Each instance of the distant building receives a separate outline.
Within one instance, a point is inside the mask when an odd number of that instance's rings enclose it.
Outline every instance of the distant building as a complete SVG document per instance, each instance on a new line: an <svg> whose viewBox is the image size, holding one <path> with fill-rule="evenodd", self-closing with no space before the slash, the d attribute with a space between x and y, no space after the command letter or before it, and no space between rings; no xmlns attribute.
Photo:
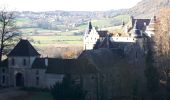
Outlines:
<svg viewBox="0 0 170 100"><path fill-rule="evenodd" d="M123 21L122 28L125 31L123 32L128 34L129 35L125 37L118 34L118 35L113 36L106 30L98 30L93 27L91 22L89 22L89 27L86 31L83 38L84 42L83 40L84 46L84 50L89 50L101 48L116 48L112 45L119 43L140 43L138 42L142 43L146 42L144 41L146 37L152 37L150 36L154 35L154 31L155 31L154 27L156 19L155 15L153 18L149 19L135 19L132 15L131 20L126 26Z"/></svg>

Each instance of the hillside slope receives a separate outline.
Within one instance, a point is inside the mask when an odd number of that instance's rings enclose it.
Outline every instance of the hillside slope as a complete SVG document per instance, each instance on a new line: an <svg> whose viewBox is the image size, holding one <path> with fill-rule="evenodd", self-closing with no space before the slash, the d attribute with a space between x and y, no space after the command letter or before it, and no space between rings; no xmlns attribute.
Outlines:
<svg viewBox="0 0 170 100"><path fill-rule="evenodd" d="M143 17L141 18L145 17L147 18L152 16L157 13L160 9L166 7L170 7L170 0L143 0L140 2L135 6L130 9L129 9L128 13L131 15L135 16L136 17L140 17L138 18Z"/></svg>

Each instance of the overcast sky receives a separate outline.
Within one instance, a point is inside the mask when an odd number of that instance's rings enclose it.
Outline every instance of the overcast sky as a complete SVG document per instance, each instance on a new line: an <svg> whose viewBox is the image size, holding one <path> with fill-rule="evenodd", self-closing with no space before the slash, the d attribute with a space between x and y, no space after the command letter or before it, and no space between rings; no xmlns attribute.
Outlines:
<svg viewBox="0 0 170 100"><path fill-rule="evenodd" d="M102 11L114 9L117 10L115 9L129 8L133 6L138 2L142 0L0 0L0 5L2 6L6 5L8 9L11 9L21 11L51 11L58 10L75 11Z"/></svg>

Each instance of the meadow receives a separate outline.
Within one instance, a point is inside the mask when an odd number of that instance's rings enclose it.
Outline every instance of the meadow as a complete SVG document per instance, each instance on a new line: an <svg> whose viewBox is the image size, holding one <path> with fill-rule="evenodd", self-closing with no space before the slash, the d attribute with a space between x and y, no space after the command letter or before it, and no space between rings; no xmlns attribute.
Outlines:
<svg viewBox="0 0 170 100"><path fill-rule="evenodd" d="M53 30L55 29L48 29L33 27L21 27L28 24L30 25L34 25L30 19L26 18L19 18L21 19L17 19L17 25L19 30L22 34L22 37L26 37L34 46L39 47L47 46L62 45L68 44L69 45L78 45L82 46L83 44L83 35L85 31L88 27L88 22L75 27L75 28L67 30L66 28L64 31L59 29ZM119 26L122 24L122 20L128 23L129 17L128 15L118 15L113 17L107 18L103 18L95 19L91 20L93 26L97 27L100 29L107 29L111 30L116 28L115 27Z"/></svg>
<svg viewBox="0 0 170 100"><path fill-rule="evenodd" d="M33 44L37 46L42 46L49 45L52 44L50 45L55 44L80 44L80 46L83 42L82 36L30 36L28 37Z"/></svg>

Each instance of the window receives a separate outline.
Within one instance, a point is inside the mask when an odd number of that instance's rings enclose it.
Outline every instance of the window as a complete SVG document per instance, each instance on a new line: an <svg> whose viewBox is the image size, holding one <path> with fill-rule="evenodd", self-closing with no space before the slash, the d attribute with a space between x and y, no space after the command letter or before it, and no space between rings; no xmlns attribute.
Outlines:
<svg viewBox="0 0 170 100"><path fill-rule="evenodd" d="M36 85L39 85L39 77L36 77Z"/></svg>
<svg viewBox="0 0 170 100"><path fill-rule="evenodd" d="M15 60L12 58L11 64L14 66L15 64Z"/></svg>
<svg viewBox="0 0 170 100"><path fill-rule="evenodd" d="M5 82L5 75L3 75L2 78L2 84L6 83Z"/></svg>
<svg viewBox="0 0 170 100"><path fill-rule="evenodd" d="M23 65L26 66L26 59L23 59Z"/></svg>

